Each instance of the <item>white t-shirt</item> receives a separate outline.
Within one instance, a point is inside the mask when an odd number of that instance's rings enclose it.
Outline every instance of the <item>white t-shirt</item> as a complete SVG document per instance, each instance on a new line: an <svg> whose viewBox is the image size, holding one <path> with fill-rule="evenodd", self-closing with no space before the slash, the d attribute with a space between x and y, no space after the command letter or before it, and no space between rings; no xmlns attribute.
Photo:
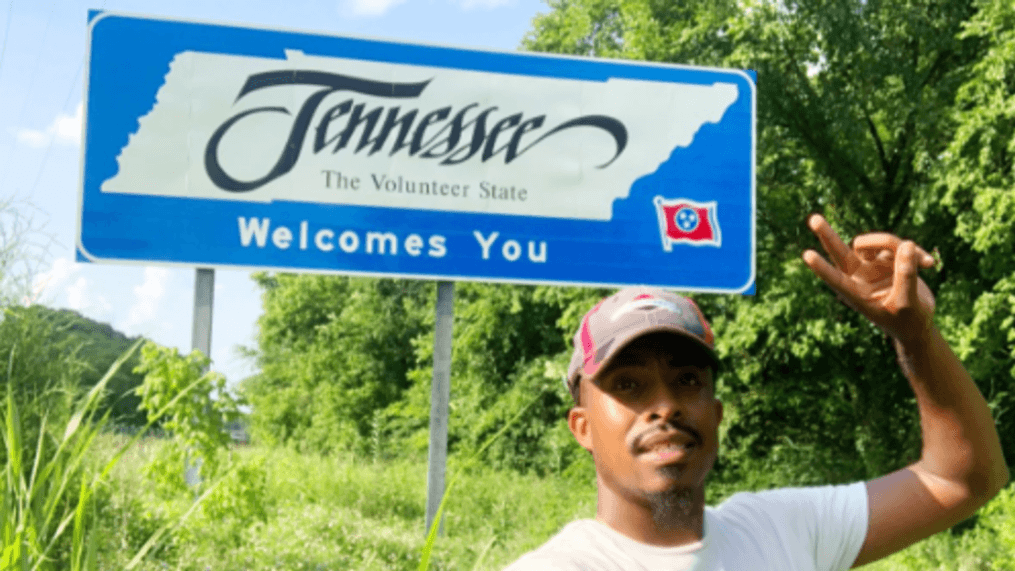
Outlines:
<svg viewBox="0 0 1015 571"><path fill-rule="evenodd" d="M781 489L752 493L737 493L715 508L705 507L704 535L701 541L677 547L661 547L640 543L595 520L580 520L569 523L545 544L521 557L503 571L834 571L850 569L866 537L868 522L868 508L865 482L848 485Z"/></svg>

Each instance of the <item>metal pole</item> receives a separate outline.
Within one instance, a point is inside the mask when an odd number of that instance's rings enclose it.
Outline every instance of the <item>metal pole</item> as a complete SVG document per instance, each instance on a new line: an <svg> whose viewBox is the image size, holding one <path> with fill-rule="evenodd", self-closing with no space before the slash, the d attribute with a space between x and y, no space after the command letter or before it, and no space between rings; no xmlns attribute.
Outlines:
<svg viewBox="0 0 1015 571"><path fill-rule="evenodd" d="M212 317L214 286L214 270L206 268L196 268L192 340L192 347L201 351L210 356Z"/></svg>
<svg viewBox="0 0 1015 571"><path fill-rule="evenodd" d="M450 395L450 377L452 344L454 284L448 281L439 281L437 289L433 372L431 404L427 489L426 534L430 530L445 490L445 478L447 455L448 423L448 411ZM443 535L443 517L438 529L438 534Z"/></svg>
<svg viewBox="0 0 1015 571"><path fill-rule="evenodd" d="M192 347L203 352L206 356L210 356L212 316L214 289L214 270L206 268L196 268L192 337ZM190 465L188 452L185 468L185 477L187 484L193 487L200 483L199 466Z"/></svg>

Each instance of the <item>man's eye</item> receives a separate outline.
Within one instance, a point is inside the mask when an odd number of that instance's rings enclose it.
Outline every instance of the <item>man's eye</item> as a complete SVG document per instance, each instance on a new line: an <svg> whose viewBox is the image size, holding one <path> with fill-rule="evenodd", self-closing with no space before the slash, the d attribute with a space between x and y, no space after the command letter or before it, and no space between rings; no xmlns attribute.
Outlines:
<svg viewBox="0 0 1015 571"><path fill-rule="evenodd" d="M614 385L615 389L622 392L631 392L635 390L639 387L638 383L631 379L623 378L616 381Z"/></svg>
<svg viewBox="0 0 1015 571"><path fill-rule="evenodd" d="M678 380L678 384L685 386L697 386L701 384L701 380L698 374L690 372L683 374L679 376Z"/></svg>

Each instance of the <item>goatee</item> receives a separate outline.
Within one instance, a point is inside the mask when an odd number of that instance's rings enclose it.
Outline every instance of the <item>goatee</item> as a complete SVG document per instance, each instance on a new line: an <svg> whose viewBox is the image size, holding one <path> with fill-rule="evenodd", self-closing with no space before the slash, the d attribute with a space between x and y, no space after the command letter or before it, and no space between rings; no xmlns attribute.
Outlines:
<svg viewBox="0 0 1015 571"><path fill-rule="evenodd" d="M658 492L652 492L646 494L655 527L660 531L671 531L684 528L699 528L702 522L703 512L695 506L704 506L704 489L683 486L679 486ZM666 471L677 467L667 466L661 469Z"/></svg>

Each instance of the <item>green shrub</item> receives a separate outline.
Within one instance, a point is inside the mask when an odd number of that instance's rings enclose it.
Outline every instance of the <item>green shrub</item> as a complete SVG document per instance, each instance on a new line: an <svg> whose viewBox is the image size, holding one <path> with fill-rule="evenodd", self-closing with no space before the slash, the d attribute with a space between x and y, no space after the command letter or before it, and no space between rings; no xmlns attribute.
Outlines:
<svg viewBox="0 0 1015 571"><path fill-rule="evenodd" d="M141 362L134 371L145 375L145 380L137 390L143 409L147 411L151 422L158 411L164 411L161 427L173 434L172 445L148 468L155 480L170 491L186 488L180 468L186 462L196 466L203 477L212 478L218 473L221 452L232 442L226 425L238 419L240 402L229 394L225 387L225 377L218 373L206 372L211 359L196 350L184 358L175 350L148 341L142 348ZM189 393L188 399L177 399L185 391Z"/></svg>
<svg viewBox="0 0 1015 571"><path fill-rule="evenodd" d="M235 546L241 546L243 538L243 531L256 522L267 524L271 498L267 494L267 475L264 468L266 460L263 457L240 463L224 477L221 483L204 501L201 508L201 518L195 520L195 526L217 527L222 541Z"/></svg>
<svg viewBox="0 0 1015 571"><path fill-rule="evenodd" d="M1000 570L1015 569L1015 482L999 493L1000 494L984 507L981 513L981 517L978 523L982 526L984 535L992 536L992 541L996 543L997 547L995 558L992 562L993 569Z"/></svg>
<svg viewBox="0 0 1015 571"><path fill-rule="evenodd" d="M95 498L96 519L98 524L96 530L99 542L97 562L100 569L123 569L132 556L141 550L152 536L171 523L171 514L158 507L152 507L138 488L127 488L122 480L115 480L100 487ZM148 552L148 559L160 561L175 561L175 556L172 543L166 543L157 546Z"/></svg>

